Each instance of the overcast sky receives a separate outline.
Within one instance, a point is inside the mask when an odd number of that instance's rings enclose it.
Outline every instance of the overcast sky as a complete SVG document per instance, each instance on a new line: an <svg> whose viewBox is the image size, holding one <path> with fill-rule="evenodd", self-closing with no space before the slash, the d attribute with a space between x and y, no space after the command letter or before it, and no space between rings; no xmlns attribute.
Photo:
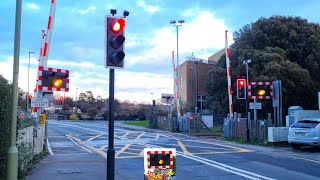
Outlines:
<svg viewBox="0 0 320 180"><path fill-rule="evenodd" d="M179 60L181 65L193 52L197 58L205 59L224 47L224 31L229 29L229 46L232 42L232 33L245 25L255 21L261 17L268 17L275 15L299 16L313 22L319 23L320 16L319 12L320 1L314 0L270 0L266 1L230 0L140 0L116 0L112 1L102 0L56 0L56 11L47 67L61 68L70 70L70 91L66 95L74 98L78 87L78 94L90 90L96 96L108 97L108 88L109 70L104 68L104 17L109 14L111 8L118 10L118 15L122 15L123 10L127 10L131 13L126 20L126 48L125 69L115 71L115 99L126 100L141 102L150 102L153 94L155 99L159 99L162 93L173 93L173 78L171 52L176 50L176 29L168 23L172 20L185 20L185 24L179 28ZM28 52L33 50L36 54L31 54L30 73L30 93L34 89L36 81L36 68L38 63L42 29L46 30L50 8L51 0L23 0L22 11L19 86L27 92ZM0 0L0 74L12 81L15 13L15 0Z"/></svg>

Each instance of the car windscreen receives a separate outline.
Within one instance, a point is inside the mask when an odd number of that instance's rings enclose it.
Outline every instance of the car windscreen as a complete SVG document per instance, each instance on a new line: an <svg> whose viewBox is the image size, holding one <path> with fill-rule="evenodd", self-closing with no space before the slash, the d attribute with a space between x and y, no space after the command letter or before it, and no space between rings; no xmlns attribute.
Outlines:
<svg viewBox="0 0 320 180"><path fill-rule="evenodd" d="M306 120L302 120L300 121L299 121L291 126L291 127L296 128L315 128L319 123L318 121Z"/></svg>

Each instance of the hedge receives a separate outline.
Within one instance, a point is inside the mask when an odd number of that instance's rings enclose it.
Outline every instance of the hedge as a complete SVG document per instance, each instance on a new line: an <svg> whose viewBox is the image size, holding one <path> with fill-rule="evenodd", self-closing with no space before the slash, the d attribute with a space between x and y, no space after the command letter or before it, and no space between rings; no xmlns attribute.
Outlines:
<svg viewBox="0 0 320 180"><path fill-rule="evenodd" d="M6 173L6 165L7 153L10 143L10 129L11 113L12 101L11 86L5 78L1 75L0 76L0 105L0 163L0 180L1 180L5 179Z"/></svg>

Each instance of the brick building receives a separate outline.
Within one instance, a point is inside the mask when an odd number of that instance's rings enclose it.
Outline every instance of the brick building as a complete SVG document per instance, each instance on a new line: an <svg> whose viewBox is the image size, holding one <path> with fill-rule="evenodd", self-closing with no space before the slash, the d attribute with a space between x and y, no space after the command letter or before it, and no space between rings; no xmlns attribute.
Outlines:
<svg viewBox="0 0 320 180"><path fill-rule="evenodd" d="M197 100L197 106L200 110L203 109L203 103L206 99L208 95L208 93L205 87L205 84L208 78L208 73L211 67L213 66L214 62L218 61L223 54L224 56L224 48L208 58L208 60L203 60L197 59L196 61L190 60L185 61L184 63L179 66L180 85L181 95L181 99L183 103L187 107L194 109L196 104L196 100ZM198 97L196 98L196 63L198 63Z"/></svg>

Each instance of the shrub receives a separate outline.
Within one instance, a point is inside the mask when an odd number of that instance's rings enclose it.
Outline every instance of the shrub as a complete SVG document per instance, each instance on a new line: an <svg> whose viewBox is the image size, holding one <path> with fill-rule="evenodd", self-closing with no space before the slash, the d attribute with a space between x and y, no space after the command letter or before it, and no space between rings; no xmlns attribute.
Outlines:
<svg viewBox="0 0 320 180"><path fill-rule="evenodd" d="M5 179L6 168L6 164L7 152L9 147L10 139L10 134L9 134L11 118L11 102L12 104L11 86L7 80L0 75L0 100L1 98L0 105L0 163L0 179Z"/></svg>
<svg viewBox="0 0 320 180"><path fill-rule="evenodd" d="M69 119L72 120L79 120L79 117L75 114L71 114L73 115L70 115Z"/></svg>

